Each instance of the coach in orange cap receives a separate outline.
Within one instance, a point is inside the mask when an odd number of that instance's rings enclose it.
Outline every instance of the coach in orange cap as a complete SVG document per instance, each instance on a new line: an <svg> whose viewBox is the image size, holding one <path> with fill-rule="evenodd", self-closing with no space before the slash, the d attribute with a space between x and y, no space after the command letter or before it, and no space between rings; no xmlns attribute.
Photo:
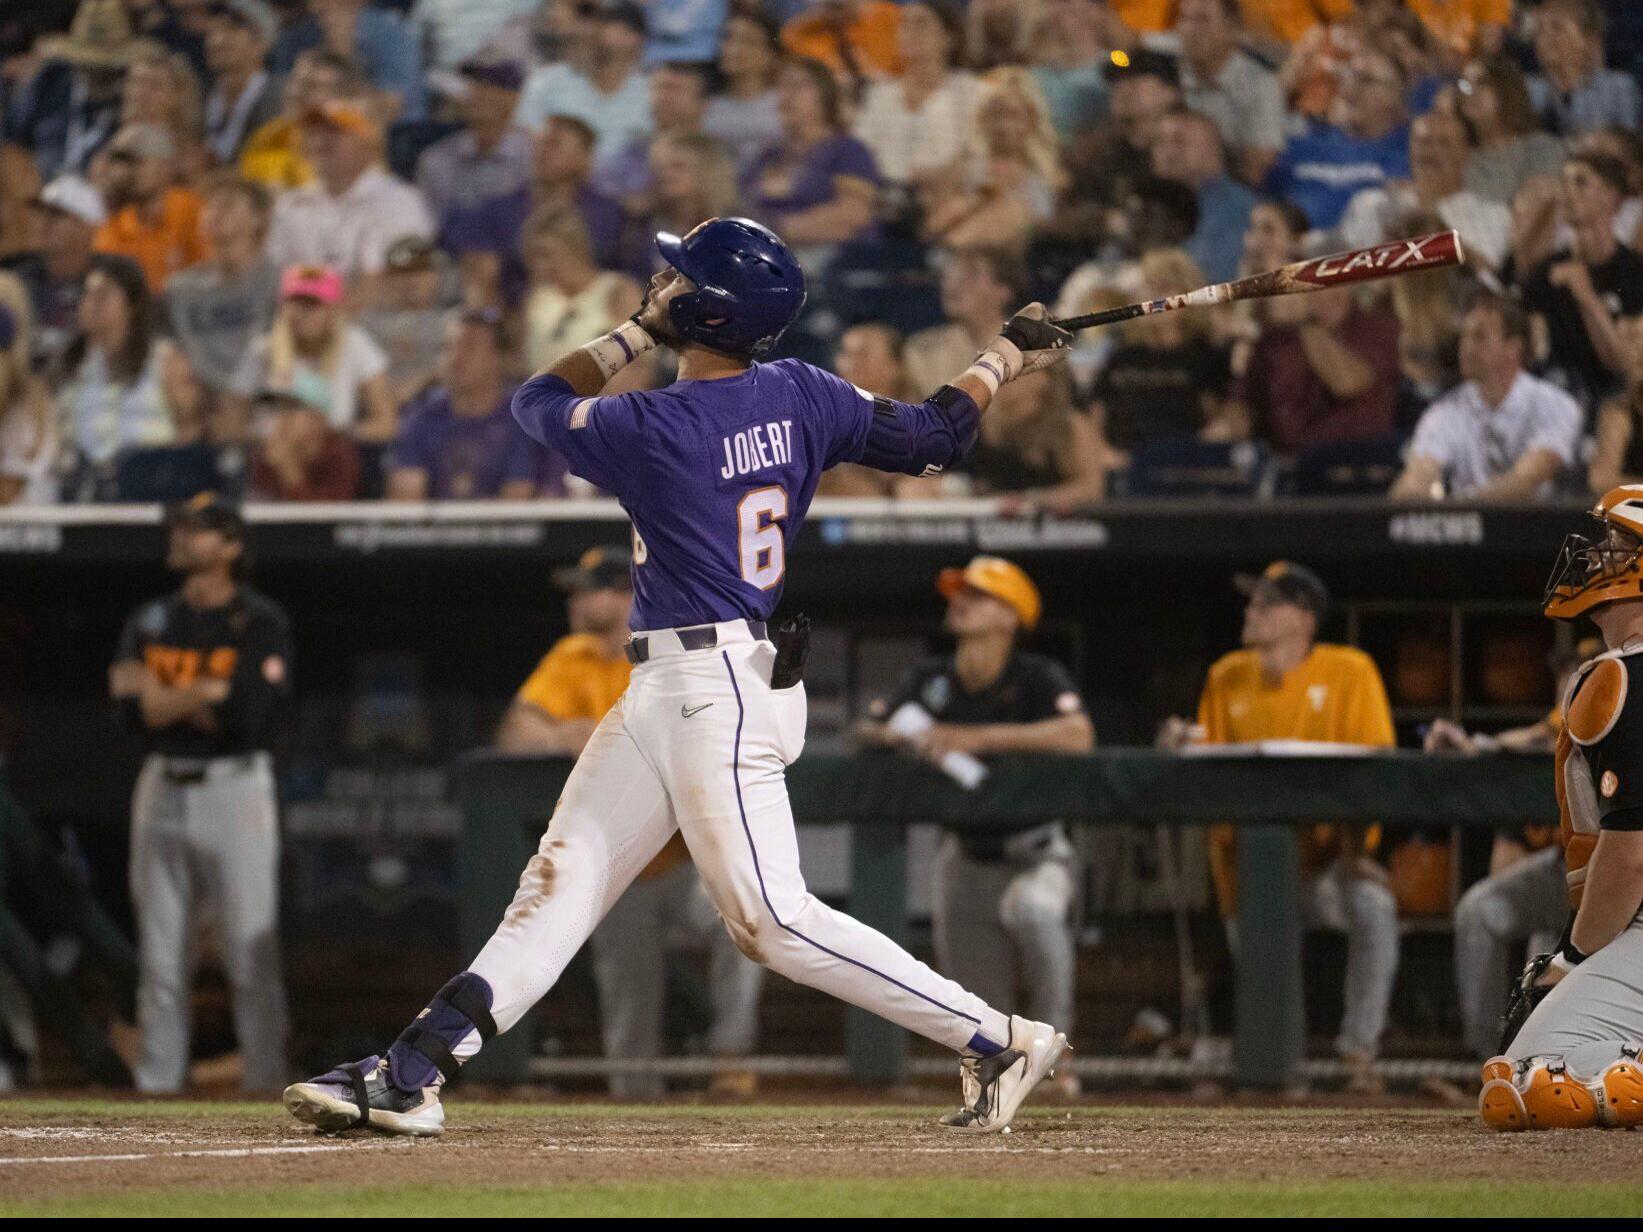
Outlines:
<svg viewBox="0 0 1643 1232"><path fill-rule="evenodd" d="M1043 608L1039 589L1019 566L1000 557L983 555L939 573L935 587L948 601L945 628L956 639L954 654L925 659L908 672L891 700L874 706L876 718L858 729L864 742L903 749L949 770L953 753L981 759L1005 753L1085 753L1094 747L1095 733L1077 685L1061 663L1018 648L1019 636L1037 627ZM1014 832L947 833L935 862L932 907L937 965L983 997L1002 1003L1025 999L1025 1013L1059 1024L1071 1023L1074 1010L1076 951L1072 920L1077 884L1075 851L1061 821ZM1076 1078L1067 1070L1059 1085L1076 1092Z"/></svg>
<svg viewBox="0 0 1643 1232"><path fill-rule="evenodd" d="M1283 740L1391 747L1396 743L1391 713L1378 668L1369 656L1353 647L1320 643L1316 636L1330 599L1323 583L1310 569L1279 560L1255 576L1239 576L1237 586L1247 596L1242 647L1212 665L1199 702L1197 728L1178 718L1166 723L1158 742L1167 748L1192 742L1223 744ZM1316 824L1300 831L1304 916L1308 925L1347 933L1344 1012L1335 1048L1348 1065L1351 1087L1362 1091L1379 1085L1371 1067L1385 1024L1399 957L1399 939L1395 900L1381 866L1371 857L1379 841L1378 829ZM1210 856L1220 910L1236 953L1236 830L1228 825L1211 827Z"/></svg>

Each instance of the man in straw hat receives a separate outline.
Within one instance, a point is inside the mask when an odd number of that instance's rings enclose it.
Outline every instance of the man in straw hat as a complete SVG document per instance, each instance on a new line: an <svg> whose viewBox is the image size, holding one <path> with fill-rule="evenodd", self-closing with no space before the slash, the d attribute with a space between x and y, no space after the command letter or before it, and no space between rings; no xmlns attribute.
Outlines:
<svg viewBox="0 0 1643 1232"><path fill-rule="evenodd" d="M48 180L62 172L83 172L94 153L111 138L118 124L121 82L135 44L130 21L122 0L83 0L76 12L68 34L42 40L39 49L46 62L24 86L13 104L9 125L17 142L35 151L41 177Z"/></svg>

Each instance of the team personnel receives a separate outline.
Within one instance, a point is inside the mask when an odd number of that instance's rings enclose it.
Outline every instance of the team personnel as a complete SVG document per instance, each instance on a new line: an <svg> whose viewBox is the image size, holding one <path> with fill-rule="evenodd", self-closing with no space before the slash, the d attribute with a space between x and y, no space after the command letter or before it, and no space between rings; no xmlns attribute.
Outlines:
<svg viewBox="0 0 1643 1232"><path fill-rule="evenodd" d="M1457 994L1465 1041L1481 1060L1499 1052L1501 1016L1506 1005L1506 988L1500 978L1504 947L1527 940L1531 954L1552 950L1567 915L1567 891L1562 851L1555 825L1528 825L1496 836L1491 853L1489 876L1471 886L1460 898L1454 913L1454 945ZM1579 665L1602 651L1600 639L1584 639L1573 655L1556 663L1559 701L1539 722L1493 734L1469 733L1448 720L1436 720L1427 733L1424 744L1427 752L1452 751L1470 755L1493 752L1552 753L1562 726L1561 698Z"/></svg>
<svg viewBox="0 0 1643 1232"><path fill-rule="evenodd" d="M757 1037L757 1004L764 969L743 956L729 937L691 864L682 838L676 833L612 908L590 938L606 1056L626 1060L654 1059L662 1052L666 948L678 937L708 950L713 1019L707 1045L714 1056L735 1057L752 1053ZM627 688L631 666L625 654L631 604L631 556L627 551L593 548L584 553L576 567L559 571L554 579L568 594L570 632L549 650L516 695L498 730L496 743L503 751L580 755L600 720ZM617 1072L610 1077L610 1093L619 1099L654 1100L666 1093L659 1075ZM712 1090L721 1094L751 1094L757 1077L739 1069L715 1074Z"/></svg>
<svg viewBox="0 0 1643 1232"><path fill-rule="evenodd" d="M1574 534L1565 541L1543 600L1544 614L1559 620L1591 619L1608 649L1579 667L1565 695L1555 760L1555 784L1572 913L1555 950L1537 957L1526 967L1507 1012L1504 1054L1485 1062L1479 1108L1484 1123L1501 1130L1643 1125L1643 1070L1637 1061L1643 1044L1643 781L1643 662L1643 573L1643 486L1621 486L1607 492L1594 511L1603 528L1596 543Z"/></svg>
<svg viewBox="0 0 1643 1232"><path fill-rule="evenodd" d="M745 954L782 973L959 1051L964 1107L944 1120L958 1129L1003 1130L1024 1098L1052 1071L1067 1043L1055 1027L1004 1013L912 957L893 941L821 903L805 889L784 775L804 743L806 624L791 619L771 638L767 627L783 589L788 552L824 470L845 461L912 475L954 464L974 441L982 413L1002 383L1065 358L1069 339L1036 303L1018 313L965 371L915 405L872 395L799 360L759 363L804 307L804 275L786 245L768 229L745 219L710 219L682 238L664 233L655 242L668 267L654 278L636 317L537 374L515 395L514 413L529 435L565 454L574 473L617 496L634 525L633 675L627 691L601 722L578 761L539 849L495 935L387 1052L287 1089L286 1106L299 1118L331 1130L363 1122L391 1132L435 1135L443 1125L439 1086L494 1033L508 1028L557 981L567 962L628 885L679 829L727 927ZM612 376L661 343L678 353L678 381L662 390L598 396Z"/></svg>
<svg viewBox="0 0 1643 1232"><path fill-rule="evenodd" d="M956 639L954 654L925 659L910 670L888 704L877 709L886 717L917 706L935 722L916 735L904 735L880 722L864 724L861 731L868 742L903 747L938 764L953 750L979 758L1008 753L1086 753L1094 747L1095 732L1078 689L1065 668L1050 658L1017 649L1019 635L1036 627L1043 607L1039 591L1028 575L1010 560L978 555L966 567L943 570L936 585L948 601L945 627ZM1011 1003L1019 991L1027 1014L1070 1030L1074 1011L1076 948L1072 918L1077 886L1075 852L1063 822L1053 822L1018 831L945 835L935 862L932 907L937 966L991 1003ZM1064 1090L1076 1091L1076 1076L1068 1072L1061 1081Z"/></svg>
<svg viewBox="0 0 1643 1232"><path fill-rule="evenodd" d="M1385 690L1375 662L1356 648L1319 643L1316 632L1329 603L1326 589L1316 575L1299 565L1281 561L1268 566L1259 577L1238 579L1248 598L1243 625L1243 649L1224 656L1210 670L1199 704L1196 732L1180 718L1168 721L1159 741L1176 748L1194 739L1213 744L1285 740L1391 747L1397 742ZM1317 824L1299 835L1306 924L1345 932L1347 945L1343 1017L1335 1049L1347 1066L1352 1090L1374 1090L1379 1084L1372 1067L1386 1020L1400 954L1396 906L1385 872L1372 856L1379 842L1379 829ZM1236 828L1226 825L1210 827L1210 857L1219 908L1236 950Z"/></svg>
<svg viewBox="0 0 1643 1232"><path fill-rule="evenodd" d="M277 604L244 582L247 563L246 527L235 507L208 492L168 512L168 567L184 576L178 592L142 605L126 622L110 672L110 692L149 748L133 794L130 880L137 920L139 972L137 1016L143 1044L134 1076L139 1090L177 1092L186 1080L190 1048L191 935L195 909L206 906L219 927L246 1090L277 1089L286 1079L287 1012L278 938L277 902L279 843L275 784L269 745L291 684L291 650L287 617Z"/></svg>

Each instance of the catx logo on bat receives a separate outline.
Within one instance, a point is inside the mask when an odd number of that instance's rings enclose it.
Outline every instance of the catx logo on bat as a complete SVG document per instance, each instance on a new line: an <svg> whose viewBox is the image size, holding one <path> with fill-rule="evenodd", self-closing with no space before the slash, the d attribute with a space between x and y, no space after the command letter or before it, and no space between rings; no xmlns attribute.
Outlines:
<svg viewBox="0 0 1643 1232"><path fill-rule="evenodd" d="M1361 271L1391 272L1436 263L1449 264L1449 254L1443 250L1444 242L1452 240L1449 232L1396 241L1353 253L1320 258L1301 276L1310 281L1334 280ZM1438 251L1427 251L1430 244Z"/></svg>

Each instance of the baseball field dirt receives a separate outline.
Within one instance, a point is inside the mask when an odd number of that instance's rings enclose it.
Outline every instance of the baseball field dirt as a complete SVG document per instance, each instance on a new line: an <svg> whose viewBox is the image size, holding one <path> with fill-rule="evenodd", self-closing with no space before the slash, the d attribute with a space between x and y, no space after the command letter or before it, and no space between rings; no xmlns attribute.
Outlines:
<svg viewBox="0 0 1643 1232"><path fill-rule="evenodd" d="M354 1131L340 1137L319 1137L271 1104L0 1098L0 1215L375 1215L1119 1215L1635 1215L1643 1213L1643 1183L1615 1180L1634 1175L1642 1137L1622 1132L1576 1131L1504 1136L1487 1133L1465 1112L1394 1108L1114 1106L1028 1109L1007 1136L960 1136L935 1126L936 1106L892 1107L554 1104L452 1099L444 1138L412 1142Z"/></svg>

